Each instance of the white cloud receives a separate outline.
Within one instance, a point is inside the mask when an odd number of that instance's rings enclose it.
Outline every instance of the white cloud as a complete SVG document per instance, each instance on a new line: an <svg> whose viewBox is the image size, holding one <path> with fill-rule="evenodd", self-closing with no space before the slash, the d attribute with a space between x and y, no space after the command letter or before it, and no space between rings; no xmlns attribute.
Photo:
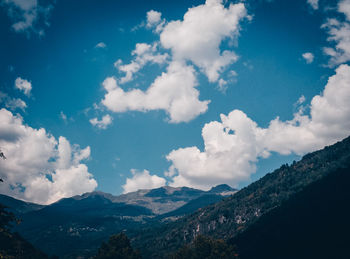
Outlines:
<svg viewBox="0 0 350 259"><path fill-rule="evenodd" d="M330 63L329 61L330 66L333 66L344 63L350 60L350 24L347 22L341 22L335 19L328 19L327 23L322 26L322 28L327 28L329 36L327 40L336 44L334 48L328 47L324 48L325 54L330 56Z"/></svg>
<svg viewBox="0 0 350 259"><path fill-rule="evenodd" d="M59 137L58 141L43 128L36 129L24 124L22 118L14 115L9 111L5 109L0 109L0 146L8 159L0 162L0 177L4 179L4 183L0 185L0 192L23 200L45 204L51 203L59 199L92 191L96 188L97 183L89 172L87 166L80 161L90 158L90 148L80 149L79 145L71 145L67 139L63 137Z"/></svg>
<svg viewBox="0 0 350 259"><path fill-rule="evenodd" d="M226 93L227 87L227 81L226 81L223 79L219 79L218 84L218 90L223 93Z"/></svg>
<svg viewBox="0 0 350 259"><path fill-rule="evenodd" d="M133 176L131 178L127 178L125 183L122 187L125 191L122 193L126 193L136 191L140 189L149 189L158 188L163 186L166 184L166 180L163 178L156 175L150 175L149 171L146 170L139 172L132 168L131 172Z"/></svg>
<svg viewBox="0 0 350 259"><path fill-rule="evenodd" d="M100 129L106 129L112 122L113 118L109 115L108 114L104 116L103 116L101 120L99 120L96 118L91 119L89 120L92 125L95 126Z"/></svg>
<svg viewBox="0 0 350 259"><path fill-rule="evenodd" d="M95 48L106 48L107 47L105 43L103 42L98 42L100 43L96 44Z"/></svg>
<svg viewBox="0 0 350 259"><path fill-rule="evenodd" d="M343 0L338 3L338 9L337 7L338 12L344 14L346 19L343 22L339 19L332 18L328 19L326 23L322 25L321 29L322 28L326 29L329 35L328 40L330 42L334 42L336 46L332 47L324 47L324 53L330 57L329 65L332 67L346 62L350 61L350 0Z"/></svg>
<svg viewBox="0 0 350 259"><path fill-rule="evenodd" d="M216 184L227 183L233 186L237 185L240 181L249 179L250 175L255 172L257 159L269 157L271 151L286 155L293 153L300 154L313 151L347 137L350 133L350 66L341 64L336 70L336 74L329 78L328 82L322 94L314 97L311 102L309 115L304 114L303 109L299 110L291 121L281 121L278 117L270 122L268 128L261 128L242 111L235 110L226 115L220 114L221 121L215 121L205 124L202 131L202 135L205 149L201 151L196 147L181 148L168 153L167 158L172 164L166 174L169 177L173 176L171 185L178 186L190 186L198 188L207 189ZM298 103L305 102L304 98L300 98Z"/></svg>
<svg viewBox="0 0 350 259"><path fill-rule="evenodd" d="M20 109L24 112L27 107L27 105L22 99L18 98L13 98L9 97L6 93L0 92L0 103L4 103L5 107L13 111L17 110L15 109Z"/></svg>
<svg viewBox="0 0 350 259"><path fill-rule="evenodd" d="M48 27L49 25L48 18L53 7L52 5L43 6L39 4L37 0L5 0L1 2L1 5L6 6L8 10L8 15L14 23L12 24L12 28L17 32L29 32L29 31L43 35L44 33L44 26ZM40 24L39 23L40 19L41 20Z"/></svg>
<svg viewBox="0 0 350 259"><path fill-rule="evenodd" d="M123 65L121 60L116 61L114 65L117 68L121 71L125 73L125 76L120 79L119 82L121 84L128 82L134 79L133 75L143 68L147 63L158 64L162 64L166 62L168 58L168 54L166 53L162 54L158 53L158 44L155 43L152 45L144 43L137 43L134 50L133 50L132 54L134 58L131 63Z"/></svg>
<svg viewBox="0 0 350 259"><path fill-rule="evenodd" d="M312 63L314 59L314 55L312 53L308 52L304 53L303 52L302 56L305 60L307 64L311 64Z"/></svg>
<svg viewBox="0 0 350 259"><path fill-rule="evenodd" d="M146 26L150 28L155 27L160 24L162 20L161 19L161 13L157 11L151 10L148 12L147 13L147 22Z"/></svg>
<svg viewBox="0 0 350 259"><path fill-rule="evenodd" d="M176 62L172 62L168 67L166 72L156 78L150 87L145 92L138 89L132 89L128 91L124 91L117 83L116 79L112 77L106 78L103 85L107 93L101 103L110 110L114 112L139 111L164 110L170 115L170 122L174 123L183 122L187 122L193 119L207 110L209 101L199 101L199 91L195 88L198 84L195 76L195 72L192 66L188 66L182 63Z"/></svg>
<svg viewBox="0 0 350 259"><path fill-rule="evenodd" d="M182 21L173 21L165 25L160 34L160 42L162 47L171 50L171 57L167 53L161 55L158 42L152 45L145 43L138 43L132 53L134 59L128 64L123 64L122 60L117 60L114 65L119 71L124 72L125 76L119 79L112 77L106 78L103 84L107 92L101 103L109 109L114 112L164 110L168 113L172 123L187 122L207 111L209 101L199 101L199 91L195 88L198 84L194 65L198 67L205 73L211 82L218 82L218 90L225 91L227 83L224 79L220 78L220 74L225 67L237 60L237 56L234 52L227 50L221 51L220 46L224 39L233 39L239 35L239 22L247 16L244 4L230 4L226 9L221 0L207 0L205 4L188 9ZM166 71L156 78L148 89L144 91L135 88L125 91L118 85L134 80L134 75L148 63L168 63ZM152 10L146 14L149 26L161 23L161 13ZM194 64L187 64L190 60Z"/></svg>
<svg viewBox="0 0 350 259"><path fill-rule="evenodd" d="M62 111L60 113L60 118L65 122L67 122L68 119L66 114Z"/></svg>
<svg viewBox="0 0 350 259"><path fill-rule="evenodd" d="M338 11L342 13L346 16L347 20L350 21L350 0L341 0L340 2L339 0L338 7Z"/></svg>
<svg viewBox="0 0 350 259"><path fill-rule="evenodd" d="M11 110L21 109L23 111L25 110L27 106L25 102L19 98L10 98L6 101L5 106Z"/></svg>
<svg viewBox="0 0 350 259"><path fill-rule="evenodd" d="M174 60L187 60L192 62L202 70L207 76L210 82L216 82L219 78L221 71L228 65L234 62L238 59L237 55L232 51L227 50L223 51L220 50L220 45L224 39L230 38L232 39L239 35L239 22L247 15L245 7L243 3L235 4L230 4L228 8L225 8L221 0L207 0L205 4L188 9L182 21L171 21L166 25L160 35L160 40L163 47L167 49L171 49Z"/></svg>
<svg viewBox="0 0 350 259"><path fill-rule="evenodd" d="M317 10L319 7L319 0L307 0L307 3L315 10Z"/></svg>
<svg viewBox="0 0 350 259"><path fill-rule="evenodd" d="M300 96L300 97L295 104L295 106L298 106L302 104L306 101L306 99L304 95Z"/></svg>
<svg viewBox="0 0 350 259"><path fill-rule="evenodd" d="M17 77L19 78L16 78L15 83L15 88L16 88L24 92L25 95L29 96L32 89L31 81L30 83L28 80L20 78L22 77Z"/></svg>

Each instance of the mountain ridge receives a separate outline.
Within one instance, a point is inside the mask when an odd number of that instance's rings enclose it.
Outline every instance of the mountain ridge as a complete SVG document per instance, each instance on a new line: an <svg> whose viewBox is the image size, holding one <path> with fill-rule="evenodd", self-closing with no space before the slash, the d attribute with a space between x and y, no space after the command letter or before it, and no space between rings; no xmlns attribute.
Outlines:
<svg viewBox="0 0 350 259"><path fill-rule="evenodd" d="M264 177L242 189L235 194L213 204L199 210L174 222L165 224L155 229L147 229L140 233L133 234L132 241L134 246L142 251L146 258L161 258L168 253L177 249L182 245L192 242L195 237L199 235L207 235L213 238L217 238L226 239L231 238L242 232L262 215L279 206L293 195L301 191L310 184L340 169L350 165L350 136L342 141L318 151L307 154L298 162L294 162L290 165L283 165L271 173L266 174Z"/></svg>
<svg viewBox="0 0 350 259"><path fill-rule="evenodd" d="M22 205L18 208L13 208L19 218L21 218L22 223L14 229L34 245L49 254L53 254L69 258L81 255L91 256L103 240L104 242L110 235L124 231L133 231L141 228L147 224L156 224L160 222L160 215L182 207L192 201L202 197L201 206L207 205L226 197L219 194L215 194L215 190L204 191L186 187L172 187L167 186L154 189L142 190L117 196L99 191L96 191L61 199L54 203L44 206L39 205L40 209L32 208L23 211L20 207L28 204L22 201L16 202L12 202L12 205ZM176 215L176 219L192 212L199 207L191 205L182 209L181 213ZM235 191L232 187L226 186L217 189L220 193L224 190ZM206 195L216 195L214 200ZM57 246L57 242L70 245L61 245ZM8 200L15 200L13 197Z"/></svg>

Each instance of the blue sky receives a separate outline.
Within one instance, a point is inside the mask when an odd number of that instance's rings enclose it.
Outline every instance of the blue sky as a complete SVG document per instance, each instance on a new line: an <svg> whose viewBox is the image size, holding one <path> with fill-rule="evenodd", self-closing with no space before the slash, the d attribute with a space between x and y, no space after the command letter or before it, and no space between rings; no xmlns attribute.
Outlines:
<svg viewBox="0 0 350 259"><path fill-rule="evenodd" d="M25 200L44 203L95 189L116 194L143 188L154 188L165 184L206 189L223 182L236 187L243 187L284 163L299 159L304 154L334 143L350 134L349 105L350 49L349 34L350 2L346 0L338 1L222 1L217 0L199 1L109 1L105 0L65 1L7 0L0 3L0 105L1 109L0 146L8 158L0 165L0 176L6 180L0 191ZM131 73L129 78L125 77L127 70Z"/></svg>

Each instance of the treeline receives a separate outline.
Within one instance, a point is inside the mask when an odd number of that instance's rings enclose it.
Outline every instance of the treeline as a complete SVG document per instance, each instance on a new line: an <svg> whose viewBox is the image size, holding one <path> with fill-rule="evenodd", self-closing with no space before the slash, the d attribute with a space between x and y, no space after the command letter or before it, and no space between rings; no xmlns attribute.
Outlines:
<svg viewBox="0 0 350 259"><path fill-rule="evenodd" d="M237 259L239 258L234 246L228 244L224 240L218 239L214 239L200 235L190 244L185 245L178 250L174 253L170 254L166 257L170 259ZM139 251L133 249L128 238L124 233L119 233L121 234L114 235L109 238L108 242L102 244L96 256L91 259L142 259Z"/></svg>

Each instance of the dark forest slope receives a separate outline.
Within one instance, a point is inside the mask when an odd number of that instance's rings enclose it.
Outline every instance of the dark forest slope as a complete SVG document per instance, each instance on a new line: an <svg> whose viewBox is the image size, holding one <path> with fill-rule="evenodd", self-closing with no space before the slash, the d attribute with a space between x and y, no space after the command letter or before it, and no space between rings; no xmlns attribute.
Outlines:
<svg viewBox="0 0 350 259"><path fill-rule="evenodd" d="M222 201L204 208L191 215L174 222L161 226L158 228L147 229L133 238L133 244L140 249L145 256L154 258L161 257L173 252L184 244L189 243L198 235L206 235L216 238L230 239L241 233L258 220L263 215L268 213L304 189L308 185L342 169L350 167L350 138L347 138L342 141L318 151L305 155L301 161L295 162L291 165L284 165L243 189L232 196L227 198Z"/></svg>

